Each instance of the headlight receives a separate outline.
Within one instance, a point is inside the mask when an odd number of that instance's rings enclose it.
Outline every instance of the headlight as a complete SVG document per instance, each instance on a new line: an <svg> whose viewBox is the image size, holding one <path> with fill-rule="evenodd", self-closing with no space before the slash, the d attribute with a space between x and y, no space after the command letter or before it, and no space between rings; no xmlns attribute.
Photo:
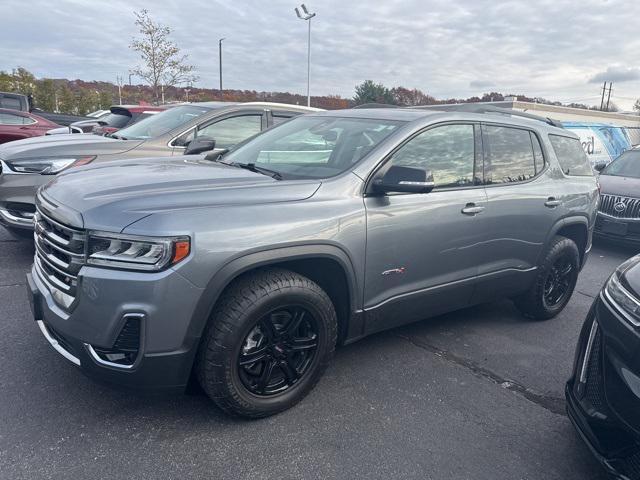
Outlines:
<svg viewBox="0 0 640 480"><path fill-rule="evenodd" d="M21 173L32 173L46 175L51 175L56 174L67 168L85 165L94 160L96 156L82 156L80 157L48 158L40 159L5 160L5 162L13 171Z"/></svg>
<svg viewBox="0 0 640 480"><path fill-rule="evenodd" d="M640 302L633 293L632 293L621 283L621 278L625 271L636 264L640 261L640 257L633 257L622 264L609 279L605 287L605 293L609 298L621 312L629 322L636 326L640 326Z"/></svg>
<svg viewBox="0 0 640 480"><path fill-rule="evenodd" d="M158 271L175 264L187 257L190 252L190 237L148 237L100 232L90 232L88 239L88 264L96 265L114 268L150 271Z"/></svg>

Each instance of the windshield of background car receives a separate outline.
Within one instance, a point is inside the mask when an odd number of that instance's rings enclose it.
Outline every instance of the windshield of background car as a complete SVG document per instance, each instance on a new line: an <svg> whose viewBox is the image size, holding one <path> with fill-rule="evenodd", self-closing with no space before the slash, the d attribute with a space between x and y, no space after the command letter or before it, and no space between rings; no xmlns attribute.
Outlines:
<svg viewBox="0 0 640 480"><path fill-rule="evenodd" d="M143 140L160 136L196 118L209 111L211 109L189 105L185 105L172 108L151 116L117 132L114 136L119 138Z"/></svg>
<svg viewBox="0 0 640 480"><path fill-rule="evenodd" d="M607 175L627 177L640 178L640 151L629 151L624 153L617 159L608 165L601 173L601 175Z"/></svg>
<svg viewBox="0 0 640 480"><path fill-rule="evenodd" d="M105 122L107 126L118 128L121 128L127 125L127 123L131 120L131 116L124 114L111 113L100 118L100 122Z"/></svg>
<svg viewBox="0 0 640 480"><path fill-rule="evenodd" d="M278 172L284 178L312 178L316 179L332 177L345 171L354 165L394 131L405 122L381 119L371 119L318 116L305 116L296 118L264 133L237 148L223 158L225 163L251 164Z"/></svg>

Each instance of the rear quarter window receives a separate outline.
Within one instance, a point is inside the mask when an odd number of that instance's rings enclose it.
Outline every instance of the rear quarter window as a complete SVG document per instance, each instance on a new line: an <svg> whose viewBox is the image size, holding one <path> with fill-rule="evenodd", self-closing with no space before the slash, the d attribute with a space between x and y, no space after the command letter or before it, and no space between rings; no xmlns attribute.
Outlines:
<svg viewBox="0 0 640 480"><path fill-rule="evenodd" d="M549 135L549 139L551 143L559 163L565 175L574 176L593 176L593 172L589 161L579 140L574 138L566 137L558 135Z"/></svg>

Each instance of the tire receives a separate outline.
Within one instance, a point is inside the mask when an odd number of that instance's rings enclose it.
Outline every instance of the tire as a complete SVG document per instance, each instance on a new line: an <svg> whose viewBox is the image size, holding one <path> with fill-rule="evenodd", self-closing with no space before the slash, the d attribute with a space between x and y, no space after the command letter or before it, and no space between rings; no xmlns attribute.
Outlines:
<svg viewBox="0 0 640 480"><path fill-rule="evenodd" d="M526 318L537 320L548 320L559 314L567 304L571 297L576 285L578 276L580 259L578 247L573 240L558 235L552 241L538 269L535 281L529 290L515 300L516 306ZM553 286L554 280L562 278L561 284L566 283L566 289L554 304L553 300L563 290L556 285L554 294ZM565 272L566 268L571 268L567 275L559 275Z"/></svg>
<svg viewBox="0 0 640 480"><path fill-rule="evenodd" d="M268 268L240 277L225 290L215 306L202 338L195 366L198 381L209 397L224 411L232 415L254 418L266 417L290 408L307 395L318 382L334 353L337 337L337 320L334 306L325 291L308 278L288 270ZM254 358L261 358L254 363L248 363ZM270 376L272 383L263 379Z"/></svg>

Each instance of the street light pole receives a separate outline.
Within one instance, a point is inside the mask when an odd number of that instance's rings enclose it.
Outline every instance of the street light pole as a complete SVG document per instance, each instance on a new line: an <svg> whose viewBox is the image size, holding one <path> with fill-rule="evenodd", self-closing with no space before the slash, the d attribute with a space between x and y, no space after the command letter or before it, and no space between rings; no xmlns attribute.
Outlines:
<svg viewBox="0 0 640 480"><path fill-rule="evenodd" d="M222 89L223 89L222 78L223 78L222 67L222 43L224 39L225 41L225 37L224 37L220 39L219 40L219 86L221 98L222 100L223 96Z"/></svg>
<svg viewBox="0 0 640 480"><path fill-rule="evenodd" d="M307 106L310 107L310 62L311 46L310 48L311 40L311 19L316 16L316 13L310 13L305 5L301 4L299 8L297 6L295 9L296 15L301 19L308 22L308 37L307 60ZM300 10L302 10L302 14Z"/></svg>

